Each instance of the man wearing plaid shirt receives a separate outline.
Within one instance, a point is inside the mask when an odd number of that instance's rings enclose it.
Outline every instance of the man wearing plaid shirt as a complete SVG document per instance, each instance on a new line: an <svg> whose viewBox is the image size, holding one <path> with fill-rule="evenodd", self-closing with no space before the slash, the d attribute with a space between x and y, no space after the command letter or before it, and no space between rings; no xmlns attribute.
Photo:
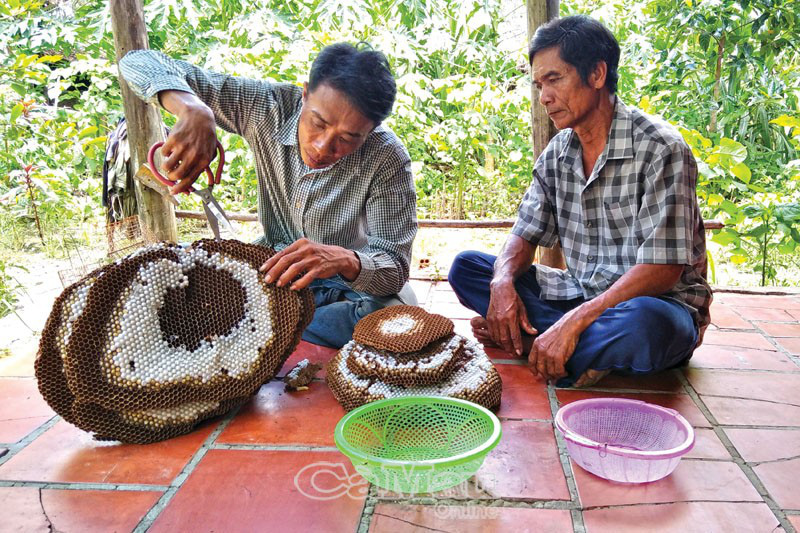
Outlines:
<svg viewBox="0 0 800 533"><path fill-rule="evenodd" d="M258 178L259 217L265 233L257 242L280 251L261 267L267 282L298 290L309 286L314 292L317 310L302 338L320 345L340 347L351 339L355 323L366 314L388 305L417 303L408 281L412 242L417 231L416 198L407 150L391 130L381 125L393 106L397 87L384 54L341 43L325 47L312 64L308 82L302 87L286 83L272 83L213 73L153 51L131 51L120 61L120 71L135 93L179 117L162 149L164 171L171 180L179 182L172 189L173 194L186 191L216 154L216 126L244 137L253 150Z"/></svg>
<svg viewBox="0 0 800 533"><path fill-rule="evenodd" d="M448 278L462 303L482 315L471 321L476 338L521 355L527 351L531 369L545 379L556 379L559 386L587 386L614 370L632 374L647 374L681 364L692 354L709 322L711 291L704 278L706 263L704 229L696 198L697 169L692 153L677 130L667 123L623 104L616 96L619 46L612 34L601 24L583 15L555 20L541 27L532 38L529 52L533 80L550 118L560 130L535 163L532 182L520 205L518 219L498 257L478 252L464 252L456 258ZM568 269L560 270L532 264L536 246L550 247L560 241Z"/></svg>

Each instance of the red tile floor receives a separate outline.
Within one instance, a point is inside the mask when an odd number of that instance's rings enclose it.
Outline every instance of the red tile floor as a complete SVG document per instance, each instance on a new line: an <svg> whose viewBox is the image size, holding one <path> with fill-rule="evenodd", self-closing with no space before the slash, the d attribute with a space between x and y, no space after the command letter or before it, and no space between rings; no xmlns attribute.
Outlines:
<svg viewBox="0 0 800 533"><path fill-rule="evenodd" d="M800 305L800 296L773 296L718 293L712 308L713 325L688 368L639 379L611 376L588 390L556 389L533 376L520 359L489 349L503 379L503 402L499 412L505 436L475 477L462 487L412 498L369 487L333 445L333 428L343 412L322 380L315 381L307 392L286 393L277 379L267 384L239 411L205 424L189 435L146 446L94 442L87 434L60 420L41 399L32 376L32 354L15 355L0 366L0 531L271 531L584 531L593 532L656 531L791 531L800 526ZM631 485L607 482L572 464L552 424L558 406L584 397L621 396L641 399L677 409L696 427L696 446L669 477L651 484ZM458 332L469 335L470 312L459 305L447 283L414 282L425 308L454 318ZM325 362L334 351L302 343L283 370L302 358Z"/></svg>

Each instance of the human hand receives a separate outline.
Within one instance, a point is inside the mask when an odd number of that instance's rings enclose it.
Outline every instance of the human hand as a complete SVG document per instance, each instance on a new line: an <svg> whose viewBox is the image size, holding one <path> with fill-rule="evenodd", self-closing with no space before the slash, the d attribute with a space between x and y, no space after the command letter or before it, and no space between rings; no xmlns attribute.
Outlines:
<svg viewBox="0 0 800 533"><path fill-rule="evenodd" d="M506 351L518 355L522 355L523 345L521 330L531 335L537 335L537 330L530 324L525 307L512 282L493 282L491 286L490 299L486 320L489 334L494 342Z"/></svg>
<svg viewBox="0 0 800 533"><path fill-rule="evenodd" d="M174 194L188 191L195 180L209 165L216 155L216 124L213 113L208 106L189 93L177 91L167 91L160 94L161 101L166 108L179 117L161 149L161 153L164 158L161 165L168 179L178 183L170 190Z"/></svg>
<svg viewBox="0 0 800 533"><path fill-rule="evenodd" d="M305 288L314 280L320 278L328 278L340 273L345 279L352 280L358 276L361 268L360 261L354 252L338 246L322 244L303 238L296 241L286 248L277 253L260 267L259 272L266 272L265 281L269 283L275 282L280 288L298 278L289 287L293 290L299 290Z"/></svg>
<svg viewBox="0 0 800 533"><path fill-rule="evenodd" d="M582 330L575 326L568 313L538 337L534 342L529 355L529 365L532 371L546 380L551 379L556 379L566 376L565 364L574 352Z"/></svg>

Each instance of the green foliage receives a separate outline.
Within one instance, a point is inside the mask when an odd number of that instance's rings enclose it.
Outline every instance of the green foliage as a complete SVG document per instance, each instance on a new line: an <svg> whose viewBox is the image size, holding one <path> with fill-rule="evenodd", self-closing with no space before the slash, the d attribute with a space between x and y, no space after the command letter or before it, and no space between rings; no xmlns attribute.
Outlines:
<svg viewBox="0 0 800 533"><path fill-rule="evenodd" d="M0 319L14 311L16 301L19 293L22 287L18 281L9 273L9 269L14 266L21 268L17 265L13 265L0 257Z"/></svg>
<svg viewBox="0 0 800 533"><path fill-rule="evenodd" d="M110 113L119 114L119 95L116 89L116 71L107 60L92 57L98 46L90 44L92 32L78 23L79 18L70 18L55 9L45 10L40 1L10 1L0 12L0 49L12 52L0 54L0 128L3 154L0 158L0 214L28 224L41 224L45 233L59 229L57 224L66 217L78 223L99 213L99 177Z"/></svg>
<svg viewBox="0 0 800 533"><path fill-rule="evenodd" d="M384 0L317 0L290 3L266 0L251 3L247 10L220 9L221 5L153 0L145 8L152 46L210 69L239 75L300 84L305 81L312 60L323 46L339 41L366 41L389 56L398 84L398 97L393 114L387 122L405 142L414 163L420 217L511 217L530 180L533 153L530 144L530 85L516 65L524 62L524 41L513 54L499 52L501 10L499 0L391 2ZM232 156L226 198L234 205L255 209L255 173L243 141L227 137L224 141Z"/></svg>
<svg viewBox="0 0 800 533"><path fill-rule="evenodd" d="M145 0L145 13L151 47L210 69L238 75L299 84L305 81L311 60L324 45L339 41L366 41L388 55L397 78L399 91L394 113L387 122L405 142L413 162L420 218L503 218L512 216L529 182L533 163L530 142L530 81L526 73L524 38L510 47L499 26L506 17L523 17L522 1L513 12L499 0L416 0L405 2L382 0L249 0ZM621 41L620 97L680 126L695 153L701 175L698 191L705 216L723 219L726 225L713 239L725 245L727 259L762 274L762 283L783 283L776 267L796 260L800 167L800 55L796 38L800 21L800 3L793 0L704 1L636 0L562 0L562 14L587 13L605 22ZM101 0L50 3L39 0L8 0L0 6L0 220L4 240L21 244L20 228L34 228L39 218L47 241L52 233L100 215L100 174L105 136L122 113L108 3ZM241 138L220 132L230 160L219 195L229 210L256 210L256 177L249 149ZM198 208L193 197L182 197L182 208ZM45 247L57 254L58 237Z"/></svg>
<svg viewBox="0 0 800 533"><path fill-rule="evenodd" d="M678 125L697 158L700 175L698 192L705 217L721 219L727 226L713 236L713 241L724 245L728 261L761 274L761 284L786 282L778 279L777 266L796 263L797 221L792 214L800 198L798 149L800 86L800 49L796 43L800 24L800 3L793 0L702 1L638 0L615 0L597 8L595 2L562 2L562 12L585 12L605 21L621 41L620 91L623 98Z"/></svg>

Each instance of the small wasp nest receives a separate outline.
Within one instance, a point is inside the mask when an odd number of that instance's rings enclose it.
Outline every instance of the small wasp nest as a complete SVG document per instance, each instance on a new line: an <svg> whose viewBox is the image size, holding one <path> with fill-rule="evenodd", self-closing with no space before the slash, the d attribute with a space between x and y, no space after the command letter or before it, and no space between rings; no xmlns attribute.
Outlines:
<svg viewBox="0 0 800 533"><path fill-rule="evenodd" d="M190 432L199 421L224 413L247 400L265 382L274 376L299 342L301 334L313 316L313 298L309 290L295 292L264 283L257 269L274 254L273 250L236 241L202 240L185 249L169 244L158 244L142 249L126 258L91 273L67 289L57 298L43 333L35 366L40 392L53 409L70 423L95 434L96 439L138 443L152 442Z"/></svg>
<svg viewBox="0 0 800 533"><path fill-rule="evenodd" d="M344 346L327 365L327 381L337 400L348 410L379 399L416 395L457 397L477 403L491 409L499 407L502 389L502 380L481 346L453 333L453 323L445 317L428 313L421 308L409 306L391 306L366 316L356 325L353 341Z"/></svg>

